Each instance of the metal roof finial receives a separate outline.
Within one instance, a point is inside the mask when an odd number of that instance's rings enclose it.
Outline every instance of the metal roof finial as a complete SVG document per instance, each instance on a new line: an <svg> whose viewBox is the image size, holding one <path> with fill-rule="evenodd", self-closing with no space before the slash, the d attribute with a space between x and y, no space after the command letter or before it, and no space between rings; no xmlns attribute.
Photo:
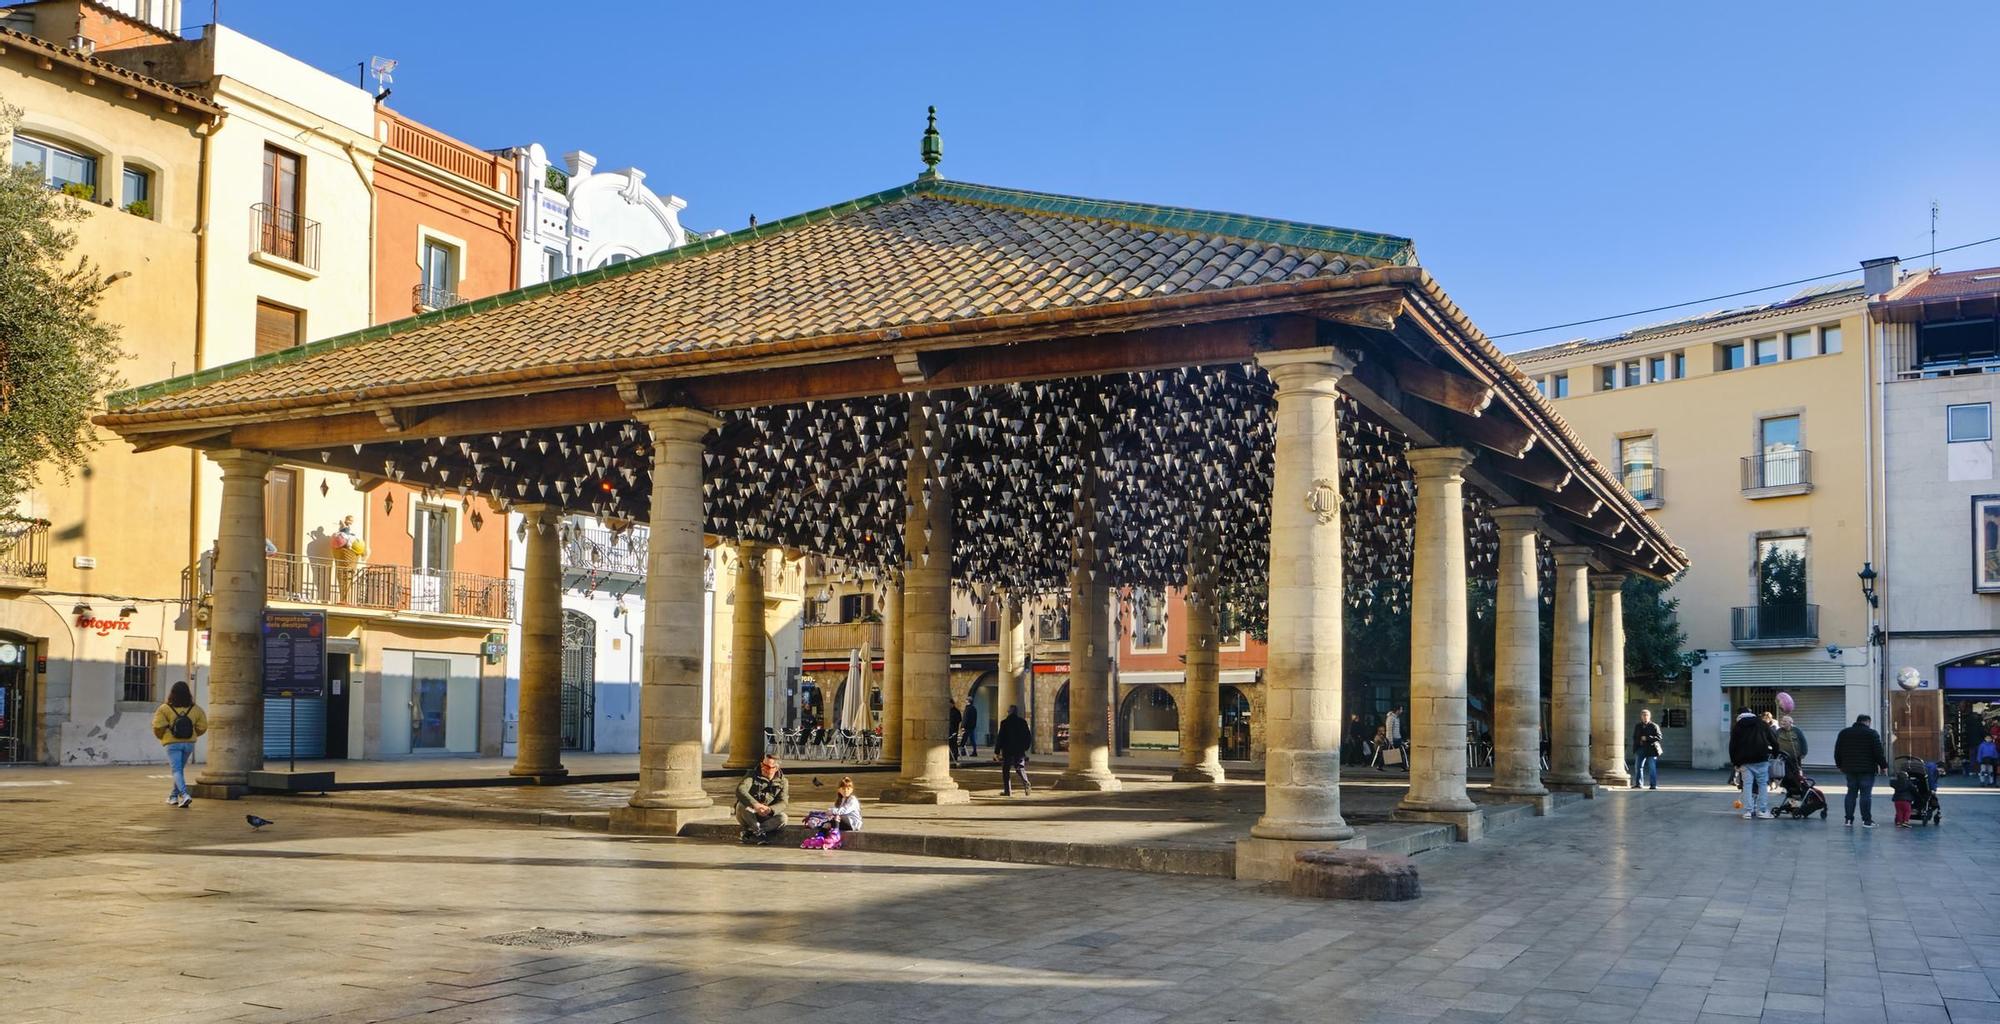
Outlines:
<svg viewBox="0 0 2000 1024"><path fill-rule="evenodd" d="M936 107L933 105L928 108L928 125L922 137L921 156L926 168L920 175L920 179L934 179L940 177L937 167L942 157L941 138L936 127Z"/></svg>

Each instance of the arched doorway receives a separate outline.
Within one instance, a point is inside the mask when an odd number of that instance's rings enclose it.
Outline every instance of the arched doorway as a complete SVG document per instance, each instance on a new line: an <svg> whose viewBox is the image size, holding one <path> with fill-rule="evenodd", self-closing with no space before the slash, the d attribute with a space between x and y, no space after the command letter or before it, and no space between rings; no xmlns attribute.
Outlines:
<svg viewBox="0 0 2000 1024"><path fill-rule="evenodd" d="M0 763L25 762L34 761L36 752L33 731L35 700L31 691L37 647L32 639L0 632Z"/></svg>
<svg viewBox="0 0 2000 1024"><path fill-rule="evenodd" d="M561 632L562 706L562 745L564 749L588 751L594 748L594 711L596 632L594 618L573 609L563 609Z"/></svg>
<svg viewBox="0 0 2000 1024"><path fill-rule="evenodd" d="M1004 710L997 707L998 694L996 673L989 672L979 677L970 688L968 696L978 711L976 730L976 745L983 749L993 747L992 739Z"/></svg>
<svg viewBox="0 0 2000 1024"><path fill-rule="evenodd" d="M1118 721L1120 731L1119 748L1130 751L1163 751L1179 749L1179 713L1172 694L1162 687L1149 684L1133 688L1123 701Z"/></svg>
<svg viewBox="0 0 2000 1024"><path fill-rule="evenodd" d="M1064 683L1057 691L1052 706L1053 737L1052 742L1053 750L1057 752L1066 752L1069 748L1069 723L1070 705L1068 684Z"/></svg>
<svg viewBox="0 0 2000 1024"><path fill-rule="evenodd" d="M1221 712L1220 745L1219 757L1224 760L1250 760L1250 729L1251 705L1246 695L1236 686L1226 685L1220 688L1219 698Z"/></svg>

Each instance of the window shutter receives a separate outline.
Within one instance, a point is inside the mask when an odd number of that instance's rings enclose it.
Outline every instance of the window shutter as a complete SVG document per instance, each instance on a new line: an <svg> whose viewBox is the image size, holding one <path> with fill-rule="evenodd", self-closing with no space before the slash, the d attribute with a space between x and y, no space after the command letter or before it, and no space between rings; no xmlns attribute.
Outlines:
<svg viewBox="0 0 2000 1024"><path fill-rule="evenodd" d="M259 301L257 308L255 354L262 355L290 348L300 343L300 313L295 310Z"/></svg>

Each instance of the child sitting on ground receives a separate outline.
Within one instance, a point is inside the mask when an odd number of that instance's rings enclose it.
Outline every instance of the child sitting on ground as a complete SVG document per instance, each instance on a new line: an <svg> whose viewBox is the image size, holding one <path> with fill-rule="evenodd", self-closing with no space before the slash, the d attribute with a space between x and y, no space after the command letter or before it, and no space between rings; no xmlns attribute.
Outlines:
<svg viewBox="0 0 2000 1024"><path fill-rule="evenodd" d="M861 830L863 819L860 803L854 792L855 787L851 777L842 777L836 788L836 799L830 809L813 812L807 816L806 824L813 828L813 834L801 845L809 849L838 849L842 844L842 832Z"/></svg>

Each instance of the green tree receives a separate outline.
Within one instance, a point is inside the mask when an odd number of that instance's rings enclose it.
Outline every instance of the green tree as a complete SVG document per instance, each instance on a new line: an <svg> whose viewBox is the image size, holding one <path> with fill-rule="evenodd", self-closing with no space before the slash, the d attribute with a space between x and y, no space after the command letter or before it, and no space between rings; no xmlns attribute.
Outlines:
<svg viewBox="0 0 2000 1024"><path fill-rule="evenodd" d="M91 215L81 204L48 189L38 169L10 166L0 169L0 516L13 512L38 467L51 467L67 479L98 441L89 419L103 393L120 384L115 365L124 356L116 328L96 319L98 303L109 283L90 260L73 255L78 236L68 225ZM0 102L0 149L10 140L21 112Z"/></svg>
<svg viewBox="0 0 2000 1024"><path fill-rule="evenodd" d="M1623 615L1625 631L1625 657L1628 688L1656 700L1666 697L1687 679L1698 659L1683 649L1687 638L1678 621L1677 613L1678 599L1667 595L1670 585L1633 575L1623 585Z"/></svg>

